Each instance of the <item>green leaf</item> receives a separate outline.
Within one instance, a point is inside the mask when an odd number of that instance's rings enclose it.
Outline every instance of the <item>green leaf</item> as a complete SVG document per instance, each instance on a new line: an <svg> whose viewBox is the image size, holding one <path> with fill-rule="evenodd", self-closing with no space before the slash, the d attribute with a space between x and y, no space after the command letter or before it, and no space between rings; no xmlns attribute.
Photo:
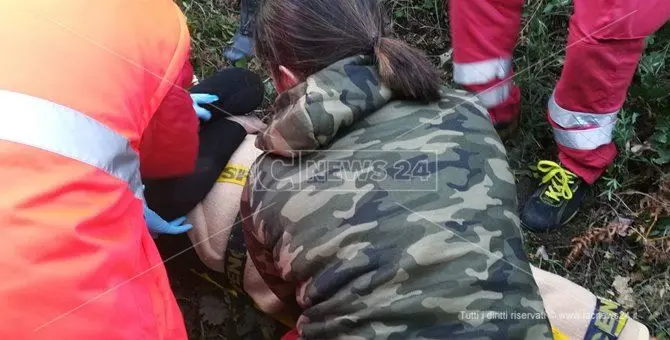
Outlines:
<svg viewBox="0 0 670 340"><path fill-rule="evenodd" d="M670 216L666 217L663 217L658 220L652 231L649 235L653 238L670 236Z"/></svg>
<svg viewBox="0 0 670 340"><path fill-rule="evenodd" d="M243 58L234 62L234 66L240 68L248 68L248 62L247 58Z"/></svg>
<svg viewBox="0 0 670 340"><path fill-rule="evenodd" d="M658 117L658 121L656 125L655 132L650 138L651 142L652 148L658 155L653 160L654 163L662 165L670 163L670 117L664 115Z"/></svg>
<svg viewBox="0 0 670 340"><path fill-rule="evenodd" d="M653 160L653 162L659 165L669 164L670 162L670 150L667 151L662 153L659 153L659 157L655 157Z"/></svg>
<svg viewBox="0 0 670 340"><path fill-rule="evenodd" d="M645 78L649 78L657 75L664 69L665 65L665 54L661 51L654 51L644 55L641 60L639 66L639 71L642 77L642 82L645 83Z"/></svg>
<svg viewBox="0 0 670 340"><path fill-rule="evenodd" d="M570 2L570 0L552 0L545 6L544 11L543 9L544 14L550 14L556 10L567 6Z"/></svg>
<svg viewBox="0 0 670 340"><path fill-rule="evenodd" d="M435 8L436 3L435 0L424 0L422 7L427 10L431 10L434 8Z"/></svg>
<svg viewBox="0 0 670 340"><path fill-rule="evenodd" d="M656 143L660 145L667 144L668 142L668 137L666 134L662 133L656 133L652 138L652 140Z"/></svg>
<svg viewBox="0 0 670 340"><path fill-rule="evenodd" d="M645 264L642 264L638 267L640 267L641 271L645 272L646 273L647 271L648 273L651 268L650 266Z"/></svg>
<svg viewBox="0 0 670 340"><path fill-rule="evenodd" d="M552 12L554 8L555 5L552 3L550 3L546 5L543 11L544 14L548 14Z"/></svg>
<svg viewBox="0 0 670 340"><path fill-rule="evenodd" d="M655 38L655 34L653 34L645 38L645 48L647 48L654 45L656 40Z"/></svg>

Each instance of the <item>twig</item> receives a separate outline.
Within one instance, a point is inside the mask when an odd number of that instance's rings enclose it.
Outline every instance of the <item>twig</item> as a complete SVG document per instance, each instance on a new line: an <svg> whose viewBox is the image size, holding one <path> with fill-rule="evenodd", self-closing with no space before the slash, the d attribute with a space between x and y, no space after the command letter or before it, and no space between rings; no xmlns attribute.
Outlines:
<svg viewBox="0 0 670 340"><path fill-rule="evenodd" d="M660 203L662 201L649 194L642 192L634 190L629 190L627 191L618 193L621 195L641 195L656 201Z"/></svg>
<svg viewBox="0 0 670 340"><path fill-rule="evenodd" d="M623 200L617 193L613 193L613 196L617 198L620 202L633 216L634 212Z"/></svg>

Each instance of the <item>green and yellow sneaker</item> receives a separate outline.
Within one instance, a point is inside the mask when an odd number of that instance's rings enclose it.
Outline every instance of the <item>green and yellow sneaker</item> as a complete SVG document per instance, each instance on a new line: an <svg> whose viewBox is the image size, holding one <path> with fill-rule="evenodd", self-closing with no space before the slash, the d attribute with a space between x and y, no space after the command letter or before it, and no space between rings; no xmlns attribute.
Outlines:
<svg viewBox="0 0 670 340"><path fill-rule="evenodd" d="M522 224L529 230L537 232L555 229L568 223L577 213L588 188L585 182L575 174L567 170L557 163L552 161L542 160L537 164L537 171L542 177L540 185L525 205L521 215Z"/></svg>

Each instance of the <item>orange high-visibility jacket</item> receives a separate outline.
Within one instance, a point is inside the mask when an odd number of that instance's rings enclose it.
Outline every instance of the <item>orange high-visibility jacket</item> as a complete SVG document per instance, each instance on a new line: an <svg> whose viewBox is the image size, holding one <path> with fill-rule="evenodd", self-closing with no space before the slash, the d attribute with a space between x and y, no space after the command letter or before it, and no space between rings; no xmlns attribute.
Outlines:
<svg viewBox="0 0 670 340"><path fill-rule="evenodd" d="M144 143L148 125L155 124L151 117L168 101L167 96L190 70L188 60L190 39L183 14L171 0L0 0L0 238L0 339L134 339L186 339L186 334L181 314L171 291L161 259L144 221L139 161ZM186 130L192 164L197 152L197 120L191 106ZM187 171L194 166L186 164L178 172ZM186 91L183 105L191 105ZM162 169L146 170L159 175ZM162 122L163 130L171 123Z"/></svg>

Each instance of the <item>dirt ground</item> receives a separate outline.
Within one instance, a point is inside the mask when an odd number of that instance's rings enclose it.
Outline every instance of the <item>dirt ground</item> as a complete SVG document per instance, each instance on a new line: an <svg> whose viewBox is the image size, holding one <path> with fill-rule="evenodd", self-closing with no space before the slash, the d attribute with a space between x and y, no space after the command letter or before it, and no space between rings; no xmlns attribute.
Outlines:
<svg viewBox="0 0 670 340"><path fill-rule="evenodd" d="M190 242L185 235L171 237L161 237L157 242L163 258L167 260L166 265L174 292L185 319L190 339L207 340L272 340L279 339L289 329L255 309L248 301L242 298L233 296L217 284L222 278L204 266L190 246ZM207 274L212 281L204 278L202 274Z"/></svg>

